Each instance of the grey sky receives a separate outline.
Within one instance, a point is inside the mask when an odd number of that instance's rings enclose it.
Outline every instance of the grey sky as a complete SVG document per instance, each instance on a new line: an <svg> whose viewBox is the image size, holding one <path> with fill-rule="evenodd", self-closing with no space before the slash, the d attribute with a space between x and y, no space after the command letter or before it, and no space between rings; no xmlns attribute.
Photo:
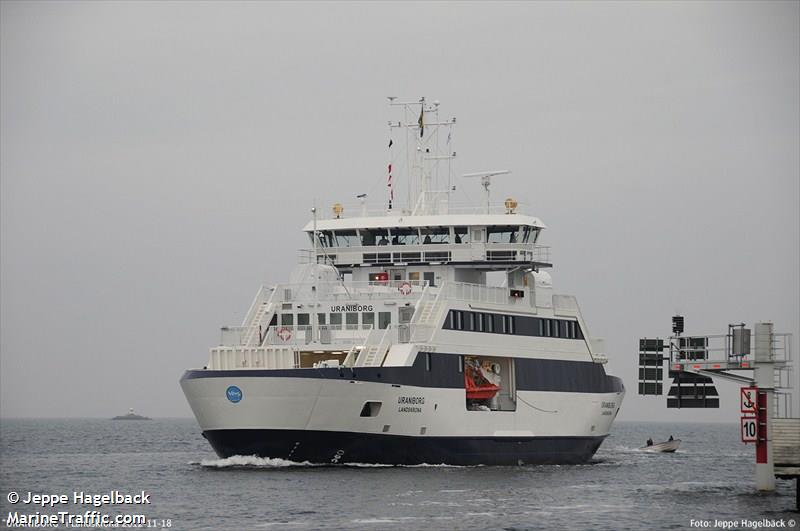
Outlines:
<svg viewBox="0 0 800 531"><path fill-rule="evenodd" d="M388 95L442 100L444 114L457 116L457 173L509 167L514 174L495 183L494 197L515 196L550 226L542 240L554 248L556 291L577 295L592 334L607 338L610 371L623 377L629 391L620 419L736 420L736 388L723 385L723 411L667 412L664 399L642 399L635 395L637 338L669 332L670 315L683 311L689 332L723 333L728 322L773 320L777 330L795 333L795 351L800 347L800 101L800 6L797 2L633 3L281 3L1 2L0 7L0 416L108 416L133 408L152 416L190 416L177 382L184 368L203 366L223 324L239 324L260 282L284 282L304 241L300 232L315 197L322 209L366 191L378 196L383 189ZM462 185L474 199L480 197L474 182Z"/></svg>

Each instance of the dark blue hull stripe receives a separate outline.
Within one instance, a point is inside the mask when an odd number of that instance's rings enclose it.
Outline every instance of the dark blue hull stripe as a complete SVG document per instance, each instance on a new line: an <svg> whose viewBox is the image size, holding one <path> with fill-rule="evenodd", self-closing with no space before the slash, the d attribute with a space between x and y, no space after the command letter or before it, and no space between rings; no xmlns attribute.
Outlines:
<svg viewBox="0 0 800 531"><path fill-rule="evenodd" d="M439 353L430 353L430 371L427 366L425 353L419 353L412 367L320 368L257 370L190 370L185 372L182 379L255 377L337 379L362 381L435 388L464 388L464 376L460 369L460 360L458 355ZM514 358L517 390L527 391L545 391L599 393L622 392L624 388L621 379L606 374L602 365L591 362L539 359Z"/></svg>
<svg viewBox="0 0 800 531"><path fill-rule="evenodd" d="M575 464L588 462L602 443L603 437L422 437L326 431L235 429L231 430L208 430L203 433L218 455L223 458L235 455L254 455L265 458L278 458L299 462L344 464L349 463L363 463L401 465L433 464L472 465Z"/></svg>

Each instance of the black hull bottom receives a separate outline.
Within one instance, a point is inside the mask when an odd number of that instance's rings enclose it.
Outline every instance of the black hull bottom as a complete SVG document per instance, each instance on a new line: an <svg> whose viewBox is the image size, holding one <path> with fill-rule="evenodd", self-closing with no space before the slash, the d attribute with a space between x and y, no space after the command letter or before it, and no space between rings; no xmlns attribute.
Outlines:
<svg viewBox="0 0 800 531"><path fill-rule="evenodd" d="M323 431L238 429L234 430L208 430L203 433L218 455L223 458L235 455L254 455L265 458L279 458L297 462L326 463L366 463L400 465L430 464L475 465L568 464L577 464L589 461L602 443L603 437L422 437Z"/></svg>

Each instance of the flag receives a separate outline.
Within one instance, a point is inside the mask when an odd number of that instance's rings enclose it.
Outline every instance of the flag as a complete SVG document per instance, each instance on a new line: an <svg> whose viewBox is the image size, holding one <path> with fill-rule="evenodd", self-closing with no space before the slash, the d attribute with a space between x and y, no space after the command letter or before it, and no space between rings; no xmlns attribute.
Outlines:
<svg viewBox="0 0 800 531"><path fill-rule="evenodd" d="M424 112L424 104L425 103L421 104L421 111L419 116L418 123L420 130L420 137L423 137L424 133L424 124L423 120Z"/></svg>
<svg viewBox="0 0 800 531"><path fill-rule="evenodd" d="M388 148L391 148L393 144L393 140L391 138L389 142Z"/></svg>

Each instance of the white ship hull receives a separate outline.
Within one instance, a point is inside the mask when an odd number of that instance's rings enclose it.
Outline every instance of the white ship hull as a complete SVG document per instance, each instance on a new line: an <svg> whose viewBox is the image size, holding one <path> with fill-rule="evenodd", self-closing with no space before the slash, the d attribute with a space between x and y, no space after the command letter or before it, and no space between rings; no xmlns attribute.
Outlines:
<svg viewBox="0 0 800 531"><path fill-rule="evenodd" d="M264 371L188 371L180 383L205 436L220 456L247 455L324 463L377 463L400 464L440 463L464 465L484 464L579 463L590 459L607 435L624 395L624 389L608 392L569 392L517 390L515 411L469 411L465 404L465 389L420 386L374 381L382 368L357 369L299 369L272 376ZM373 416L361 416L366 402L380 403L380 410ZM238 402L229 401L226 392L232 385L242 392ZM394 378L383 368L384 377Z"/></svg>

